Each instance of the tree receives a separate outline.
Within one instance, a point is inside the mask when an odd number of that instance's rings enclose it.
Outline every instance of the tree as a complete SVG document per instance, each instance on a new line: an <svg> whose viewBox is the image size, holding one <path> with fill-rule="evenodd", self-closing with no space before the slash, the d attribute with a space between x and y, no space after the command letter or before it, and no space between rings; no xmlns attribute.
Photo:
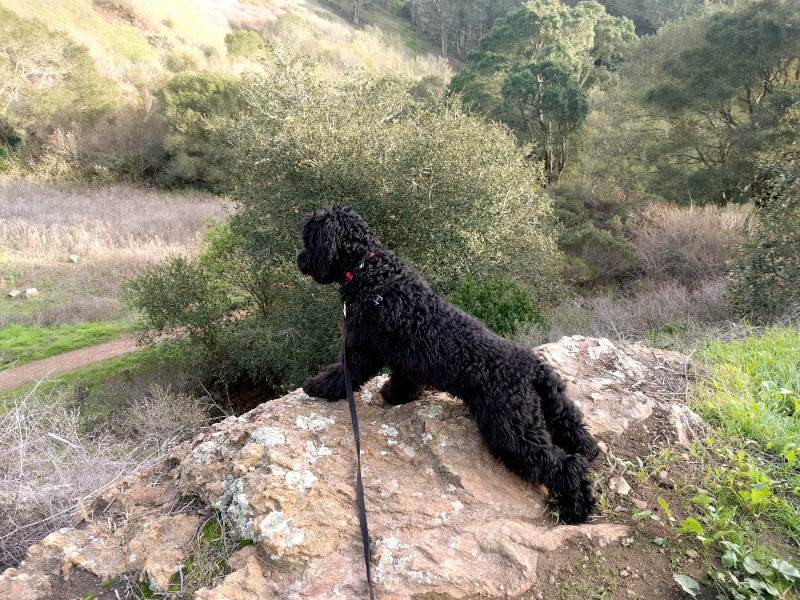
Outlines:
<svg viewBox="0 0 800 600"><path fill-rule="evenodd" d="M755 226L739 249L732 264L731 281L729 293L734 309L739 315L759 319L769 319L779 317L787 310L800 305L800 149L795 149L759 165L759 177L753 186L754 200ZM800 118L800 111L795 111L795 116Z"/></svg>
<svg viewBox="0 0 800 600"><path fill-rule="evenodd" d="M630 43L634 41L633 25L628 19L612 17L595 1L581 2L572 9L556 0L532 0L497 21L470 56L471 64L452 79L449 92L460 95L463 105L510 126L521 143L533 142L535 156L543 162L548 181L555 182L568 162L570 144L589 113L588 90L607 82L613 69Z"/></svg>
<svg viewBox="0 0 800 600"><path fill-rule="evenodd" d="M501 117L517 134L522 141L539 142L545 170L551 180L557 179L565 167L568 155L568 140L581 126L589 111L589 97L572 79L568 69L556 62L545 61L541 63L516 64L509 70L501 88L504 109Z"/></svg>
<svg viewBox="0 0 800 600"><path fill-rule="evenodd" d="M226 34L224 41L229 56L249 58L256 56L264 42L260 35L256 31L246 30L238 30Z"/></svg>
<svg viewBox="0 0 800 600"><path fill-rule="evenodd" d="M800 98L798 59L800 55L800 7L796 2L767 0L749 4L739 10L718 10L696 18L667 25L656 35L642 41L640 53L624 70L631 96L637 100L641 113L629 126L641 141L639 156L650 169L649 186L669 199L681 202L722 202L748 199L748 186L755 171L757 156L766 150L791 146L800 134L796 120L788 116Z"/></svg>
<svg viewBox="0 0 800 600"><path fill-rule="evenodd" d="M0 148L23 145L27 142L43 143L57 128L69 129L91 125L111 113L118 100L118 88L112 80L100 76L87 48L78 44L66 33L50 30L42 23L34 19L22 18L0 6L0 38L4 43L0 47L0 137Z"/></svg>
<svg viewBox="0 0 800 600"><path fill-rule="evenodd" d="M442 56L447 57L451 42L458 55L475 47L479 40L489 31L496 20L521 4L521 0L409 0L403 4L402 14L408 18L414 26L420 29L438 44Z"/></svg>
<svg viewBox="0 0 800 600"><path fill-rule="evenodd" d="M709 4L708 0L602 0L601 3L606 6L609 13L630 18L636 24L636 31L638 35L650 35L669 22L679 20L701 12ZM727 0L727 4L735 4L736 0Z"/></svg>

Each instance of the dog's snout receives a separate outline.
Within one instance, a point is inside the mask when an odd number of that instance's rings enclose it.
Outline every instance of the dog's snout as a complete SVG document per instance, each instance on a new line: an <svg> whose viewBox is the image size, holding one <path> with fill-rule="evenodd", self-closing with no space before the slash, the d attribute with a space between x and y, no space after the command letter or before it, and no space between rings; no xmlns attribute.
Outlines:
<svg viewBox="0 0 800 600"><path fill-rule="evenodd" d="M308 270L309 263L306 250L301 250L297 258L297 264L300 271L304 274L308 274L307 268Z"/></svg>

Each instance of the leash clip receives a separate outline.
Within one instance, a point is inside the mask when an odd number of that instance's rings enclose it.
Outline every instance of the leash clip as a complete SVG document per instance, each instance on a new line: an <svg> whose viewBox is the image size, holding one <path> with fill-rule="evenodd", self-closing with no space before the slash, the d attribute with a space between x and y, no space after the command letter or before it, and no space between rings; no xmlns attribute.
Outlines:
<svg viewBox="0 0 800 600"><path fill-rule="evenodd" d="M376 307L380 305L380 304L383 300L383 296L381 294L377 294L373 301Z"/></svg>

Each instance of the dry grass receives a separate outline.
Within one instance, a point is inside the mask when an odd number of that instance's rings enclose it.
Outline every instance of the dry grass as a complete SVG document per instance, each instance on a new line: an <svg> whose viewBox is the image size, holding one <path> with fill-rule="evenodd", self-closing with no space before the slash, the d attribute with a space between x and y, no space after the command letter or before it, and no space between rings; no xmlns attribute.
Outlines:
<svg viewBox="0 0 800 600"><path fill-rule="evenodd" d="M137 428L117 437L96 431L90 435L81 433L81 419L78 411L70 408L65 398L45 397L36 389L18 398L0 414L0 569L16 564L29 546L53 531L72 522L79 513L81 503L88 501L100 490L114 481L154 463L175 445L197 433L208 420L208 413L201 402L157 388L152 393L133 402L128 413L147 420L135 420Z"/></svg>
<svg viewBox="0 0 800 600"><path fill-rule="evenodd" d="M93 321L124 315L126 310L117 302L121 282L140 268L174 254L195 254L204 225L209 216L220 217L225 213L220 201L212 196L195 192L182 194L119 185L102 188L68 186L26 181L0 181L0 277L0 290L4 295L11 288L24 289L35 286L42 295L33 301L14 301L0 296L0 327L8 322L32 323L47 325ZM77 255L77 263L70 262L70 255Z"/></svg>
<svg viewBox="0 0 800 600"><path fill-rule="evenodd" d="M750 224L749 207L739 205L694 207L685 208L654 203L643 207L629 225L629 237L639 255L639 278L621 292L601 292L591 297L577 297L544 312L550 324L549 330L527 332L524 341L534 343L557 340L564 335L585 335L627 340L650 340L659 343L672 336L666 343L683 343L728 325L731 315L729 303L726 296L729 269L728 260L732 249L746 233Z"/></svg>
<svg viewBox="0 0 800 600"><path fill-rule="evenodd" d="M708 327L724 323L731 317L726 297L727 279L722 277L713 279L688 287L674 281L654 280L642 280L636 291L624 295L600 294L591 298L577 297L559 306L545 311L545 316L550 324L550 330L529 332L523 341L534 344L557 340L566 335L582 335L632 341L637 340L652 339L662 333L672 335L685 333L690 337L701 335Z"/></svg>
<svg viewBox="0 0 800 600"><path fill-rule="evenodd" d="M632 242L640 255L642 275L646 278L675 280L687 285L726 275L728 271L728 261L732 248L740 241L748 226L749 207L739 205L692 207L685 208L651 203L639 213L632 228Z"/></svg>
<svg viewBox="0 0 800 600"><path fill-rule="evenodd" d="M231 22L234 28L258 31L265 40L282 42L301 55L310 55L319 61L330 78L334 79L353 69L364 69L369 72L386 75L406 73L419 77L436 76L446 84L450 81L452 70L446 60L433 54L425 54L410 50L401 35L385 32L381 28L369 25L360 30L329 11L296 5L276 18L264 18L258 15L242 16ZM252 64L245 61L234 61L231 68L238 70L252 68Z"/></svg>
<svg viewBox="0 0 800 600"><path fill-rule="evenodd" d="M196 397L181 392L173 393L168 387L152 384L146 394L134 399L129 407L124 410L121 416L121 425L127 437L136 443L165 452L179 443L197 433L203 426L208 424L208 406Z"/></svg>

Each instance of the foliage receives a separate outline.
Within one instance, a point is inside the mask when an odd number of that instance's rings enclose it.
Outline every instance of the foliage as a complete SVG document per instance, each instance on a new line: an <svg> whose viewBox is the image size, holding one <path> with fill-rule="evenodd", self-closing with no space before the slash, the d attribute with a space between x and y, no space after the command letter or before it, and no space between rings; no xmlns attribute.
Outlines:
<svg viewBox="0 0 800 600"><path fill-rule="evenodd" d="M730 294L733 307L739 314L762 319L781 316L786 310L800 304L800 151L796 151L769 164L762 165L759 185L753 187L761 194L755 201L754 211L756 226L740 247L732 265Z"/></svg>
<svg viewBox="0 0 800 600"><path fill-rule="evenodd" d="M163 181L170 184L181 183L205 183L213 186L224 180L226 150L215 136L215 128L226 127L228 122L239 115L243 107L239 79L216 72L205 71L201 73L178 73L158 92L163 118L168 130L163 144L168 157Z"/></svg>
<svg viewBox="0 0 800 600"><path fill-rule="evenodd" d="M708 3L704 0L601 0L601 4L605 6L610 14L624 16L631 19L636 24L636 34L641 35L649 35L654 33L661 27L669 22L683 19L698 13L704 9ZM737 0L724 0L723 4L734 4Z"/></svg>
<svg viewBox="0 0 800 600"><path fill-rule="evenodd" d="M593 1L580 2L573 8L554 0L532 0L497 21L494 26L481 40L476 50L470 54L471 65L454 76L450 86L451 93L461 93L461 101L465 106L509 125L521 142L534 142L534 155L543 162L548 179L556 182L567 164L576 132L580 130L589 112L588 90L607 82L611 72L635 37L632 24L628 19L609 16L601 5Z"/></svg>
<svg viewBox="0 0 800 600"><path fill-rule="evenodd" d="M247 58L252 58L256 56L264 42L258 32L249 30L237 30L226 34L224 41L229 56Z"/></svg>
<svg viewBox="0 0 800 600"><path fill-rule="evenodd" d="M613 181L585 177L560 182L547 190L554 200L554 212L561 226L558 245L570 258L563 273L572 283L582 287L625 281L633 275L638 259L636 250L626 238L626 227L629 215L635 200L628 195Z"/></svg>
<svg viewBox="0 0 800 600"><path fill-rule="evenodd" d="M796 3L782 0L746 3L738 10L707 11L698 17L668 24L655 35L642 40L638 51L621 72L628 98L635 99L637 107L616 107L616 126L629 141L623 143L624 161L637 162L648 170L646 179L649 190L681 203L723 202L746 199L760 152L790 146L800 135L796 113L800 92L796 59L800 51L800 9Z"/></svg>
<svg viewBox="0 0 800 600"><path fill-rule="evenodd" d="M459 288L449 297L450 301L481 320L494 331L500 335L510 337L522 326L533 324L546 328L546 322L526 292L518 284L496 276L491 276L480 279L467 275L461 282Z"/></svg>
<svg viewBox="0 0 800 600"><path fill-rule="evenodd" d="M87 48L77 43L66 33L48 29L41 21L23 18L0 6L0 39L5 40L0 52L0 156L25 146L40 143L59 127L67 129L91 125L112 111L117 102L118 92L116 84L109 79L100 76Z"/></svg>
<svg viewBox="0 0 800 600"><path fill-rule="evenodd" d="M221 326L235 306L230 290L226 288L225 281L199 261L190 262L185 256L175 256L140 270L135 278L123 282L123 297L127 304L144 315L144 329L162 334L184 334L210 348L215 346Z"/></svg>
<svg viewBox="0 0 800 600"><path fill-rule="evenodd" d="M762 540L786 538L796 544L800 533L800 515L795 498L800 489L797 443L800 425L796 391L800 385L800 339L796 325L772 328L728 343L712 341L704 348L702 358L711 375L702 379L693 399L695 409L720 431L712 430L692 448L692 455L704 463L704 482L692 498L693 510L679 525L678 532L695 540L719 557L719 562L708 567L709 581L726 597L746 599L789 598L800 580L800 572L786 559L791 557L778 549L765 547Z"/></svg>
<svg viewBox="0 0 800 600"><path fill-rule="evenodd" d="M241 373L276 387L293 387L336 355L339 307L333 289L323 289L300 276L295 265L302 216L321 205L351 204L367 219L383 242L418 268L441 293L452 293L468 272L480 278L491 273L514 279L537 302L553 299L562 290L555 273L560 258L552 237L549 202L538 190L540 180L506 131L454 110L416 101L408 93L412 80L353 73L333 87L320 76L315 66L276 46L263 75L248 75L242 90L248 106L241 120L229 131L228 146L235 149L236 162L228 185L236 190L237 209L228 226L210 234L205 250L194 264L174 258L130 283L137 306L145 311L147 324L157 331L187 322L188 329L215 348L227 380ZM237 320L229 315L238 308Z"/></svg>
<svg viewBox="0 0 800 600"><path fill-rule="evenodd" d="M475 47L480 38L489 30L497 18L501 17L520 4L522 0L408 0L404 2L396 2L396 9L416 27L437 42L442 56L446 58L451 51L455 51L459 56Z"/></svg>

